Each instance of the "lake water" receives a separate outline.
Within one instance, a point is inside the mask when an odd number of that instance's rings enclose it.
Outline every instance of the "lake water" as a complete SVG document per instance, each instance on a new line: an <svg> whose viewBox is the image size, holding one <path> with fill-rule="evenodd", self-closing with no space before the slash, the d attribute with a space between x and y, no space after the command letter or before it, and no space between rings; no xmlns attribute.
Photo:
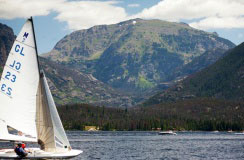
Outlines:
<svg viewBox="0 0 244 160"><path fill-rule="evenodd" d="M234 133L220 132L216 133L212 132L177 132L177 135L158 135L158 132L101 132L103 131L95 132L68 131L67 134L73 149L78 149L83 150L82 154L72 160L94 160L98 159L105 160L172 160L203 160L240 160L244 160L244 135L238 135ZM9 146L13 147L13 144L5 143L5 147ZM0 143L0 147L4 147L4 143ZM29 144L27 145L30 147L33 145Z"/></svg>
<svg viewBox="0 0 244 160"><path fill-rule="evenodd" d="M145 160L143 159L152 160L156 159L169 160L173 160L182 159L187 160L208 159L225 159L232 160L244 159L244 135L237 135L234 133L220 132L216 133L210 132L178 132L177 135L160 135L156 132L68 132L69 139L73 148L83 150L83 153L78 157L73 159L92 160L96 159L111 160Z"/></svg>

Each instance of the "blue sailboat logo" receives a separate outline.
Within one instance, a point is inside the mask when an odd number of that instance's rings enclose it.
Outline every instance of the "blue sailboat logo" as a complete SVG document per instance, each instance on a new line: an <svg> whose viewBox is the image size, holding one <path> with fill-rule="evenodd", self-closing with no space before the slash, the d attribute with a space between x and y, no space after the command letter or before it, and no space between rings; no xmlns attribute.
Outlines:
<svg viewBox="0 0 244 160"><path fill-rule="evenodd" d="M27 38L29 34L30 33L25 32L23 36L23 38L22 43L23 41L24 43Z"/></svg>

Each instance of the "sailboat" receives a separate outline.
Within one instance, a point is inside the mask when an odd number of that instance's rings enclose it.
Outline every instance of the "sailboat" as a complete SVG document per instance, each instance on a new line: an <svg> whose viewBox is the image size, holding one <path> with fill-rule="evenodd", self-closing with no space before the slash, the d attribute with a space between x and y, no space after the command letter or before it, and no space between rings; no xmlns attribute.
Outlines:
<svg viewBox="0 0 244 160"><path fill-rule="evenodd" d="M79 150L73 150L68 140L58 113L51 93L44 72L40 70L33 22L32 16L31 18L27 20L22 28L13 45L10 52L3 71L0 83L0 141L15 142L34 142L39 144L41 148L31 148L32 152L26 158L30 159L51 158L55 159L60 158L71 158L77 156L83 152ZM11 159L18 158L13 149L0 149L0 159L6 158Z"/></svg>

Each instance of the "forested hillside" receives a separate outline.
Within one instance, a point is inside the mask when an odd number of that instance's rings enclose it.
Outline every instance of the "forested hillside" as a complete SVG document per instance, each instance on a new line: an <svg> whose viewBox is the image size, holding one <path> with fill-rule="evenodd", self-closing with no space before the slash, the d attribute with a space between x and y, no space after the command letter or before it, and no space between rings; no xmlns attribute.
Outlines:
<svg viewBox="0 0 244 160"><path fill-rule="evenodd" d="M233 49L228 52L224 57L216 62L216 63L197 73L192 75L189 77L166 91L161 92L149 99L145 104L155 104L167 101L175 101L183 99L192 99L200 97L212 97L220 99L224 99L244 101L244 42Z"/></svg>
<svg viewBox="0 0 244 160"><path fill-rule="evenodd" d="M65 128L68 129L74 129L83 130L86 125L98 126L103 130L151 130L157 128L164 130L174 129L175 130L199 130L212 131L216 130L223 131L232 130L239 131L244 130L244 120L243 116L244 112L244 103L230 101L211 99L201 98L199 99L178 101L177 103L164 103L148 107L139 107L128 109L109 108L98 106L97 107L84 104L65 105L57 108L59 112Z"/></svg>

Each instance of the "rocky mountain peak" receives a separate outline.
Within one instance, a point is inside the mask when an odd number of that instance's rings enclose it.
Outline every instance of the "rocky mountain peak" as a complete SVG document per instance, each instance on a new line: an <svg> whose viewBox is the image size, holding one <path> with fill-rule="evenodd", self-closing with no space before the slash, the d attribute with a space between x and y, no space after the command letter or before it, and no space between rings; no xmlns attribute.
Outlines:
<svg viewBox="0 0 244 160"><path fill-rule="evenodd" d="M172 77L171 73L187 64L192 62L196 58L207 52L216 48L221 48L225 51L235 46L233 43L214 34L195 29L183 23L168 22L159 20L153 20L133 19L130 20L111 25L105 25L95 26L89 29L76 31L66 36L61 40L57 44L52 51L45 56L50 59L66 65L74 67L83 72L91 74L99 80L113 87L127 91L134 91L136 92L149 89L169 79L169 76ZM176 78L174 75L172 79Z"/></svg>

